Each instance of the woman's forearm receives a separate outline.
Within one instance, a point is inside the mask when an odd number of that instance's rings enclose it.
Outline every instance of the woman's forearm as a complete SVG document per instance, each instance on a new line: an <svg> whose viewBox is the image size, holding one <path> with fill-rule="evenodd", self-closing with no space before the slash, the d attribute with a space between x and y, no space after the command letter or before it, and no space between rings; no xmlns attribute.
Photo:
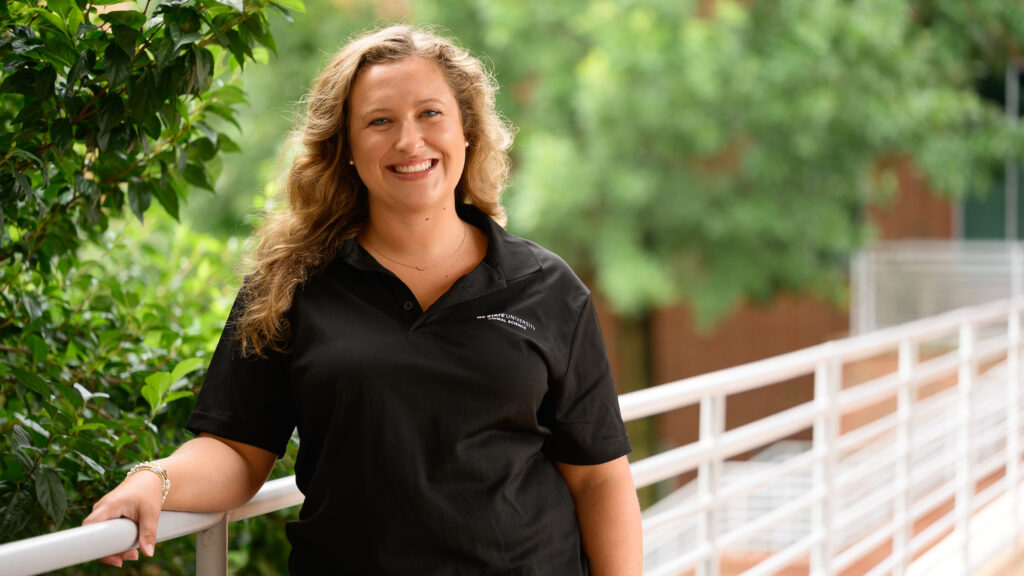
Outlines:
<svg viewBox="0 0 1024 576"><path fill-rule="evenodd" d="M203 436L187 441L170 456L155 462L164 467L171 482L171 487L163 509L201 512L229 510L245 503L260 489L276 459L268 453L262 458L242 452L225 440L207 436Z"/></svg>
<svg viewBox="0 0 1024 576"><path fill-rule="evenodd" d="M596 576L641 576L643 559L641 517L637 497L627 461L624 457L615 461L595 466L574 466L559 464L559 468L566 480L574 499L584 548L590 561L591 575Z"/></svg>

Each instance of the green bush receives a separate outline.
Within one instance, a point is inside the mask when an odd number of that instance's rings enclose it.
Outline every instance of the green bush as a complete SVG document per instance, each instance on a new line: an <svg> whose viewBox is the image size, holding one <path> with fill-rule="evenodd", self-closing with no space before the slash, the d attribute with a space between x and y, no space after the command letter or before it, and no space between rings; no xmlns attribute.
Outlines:
<svg viewBox="0 0 1024 576"><path fill-rule="evenodd" d="M220 153L238 150L221 129L231 123L244 95L236 81L244 62L253 60L258 45L274 50L265 10L303 9L300 0L169 0L133 9L105 0L52 0L0 3L0 59L4 65L0 82L0 543L78 525L96 499L119 482L130 463L165 455L185 438L183 426L194 394L237 287L235 245L197 235L165 218L147 218L144 226L125 221L125 206L141 221L155 199L175 219L192 186L211 189ZM193 571L183 541L165 546L148 569L170 574Z"/></svg>

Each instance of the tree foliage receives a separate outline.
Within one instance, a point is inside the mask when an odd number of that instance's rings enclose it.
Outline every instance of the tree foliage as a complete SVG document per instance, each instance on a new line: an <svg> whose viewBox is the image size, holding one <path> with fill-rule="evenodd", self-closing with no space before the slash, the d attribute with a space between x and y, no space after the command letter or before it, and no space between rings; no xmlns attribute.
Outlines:
<svg viewBox="0 0 1024 576"><path fill-rule="evenodd" d="M125 217L141 220L154 203L176 218L192 187L212 189L220 153L239 149L221 128L236 122L236 106L245 100L236 78L259 46L275 50L266 10L303 9L299 0L167 0L142 6L98 0L50 0L0 3L2 77L0 81L0 542L79 524L92 502L120 481L129 463L163 456L184 438L183 424L190 406L177 400L191 396L227 313L226 294L232 294L233 252L221 242L172 227L167 218L148 218L144 229L125 223ZM169 571L189 571L180 559L169 558L162 567Z"/></svg>
<svg viewBox="0 0 1024 576"><path fill-rule="evenodd" d="M894 192L894 162L907 157L923 169L936 189L952 195L989 187L1007 157L1024 152L1020 123L1006 123L1001 108L978 97L974 83L993 68L1001 74L1014 47L1024 46L1024 10L1019 2L893 2L889 0L823 1L764 0L743 5L723 0L701 15L696 2L592 2L577 6L579 16L561 21L556 32L559 56L522 55L534 70L510 83L511 90L525 93L516 186L510 194L510 222L519 231L557 250L590 274L620 313L640 316L655 307L681 300L691 302L705 321L714 320L743 300L767 301L779 292L813 292L840 301L845 292L848 258L872 233L864 217L866 206L884 202ZM517 48L532 21L500 12L490 25Z"/></svg>

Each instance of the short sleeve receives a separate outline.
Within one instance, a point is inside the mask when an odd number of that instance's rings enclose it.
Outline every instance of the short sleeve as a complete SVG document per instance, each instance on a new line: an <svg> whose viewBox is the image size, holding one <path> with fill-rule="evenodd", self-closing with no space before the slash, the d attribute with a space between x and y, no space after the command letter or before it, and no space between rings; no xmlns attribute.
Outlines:
<svg viewBox="0 0 1024 576"><path fill-rule="evenodd" d="M240 357L235 330L242 305L240 295L235 302L214 354L195 406L186 424L187 431L197 434L204 432L261 448L282 456L295 427L296 417L289 391L289 355L272 351L267 357Z"/></svg>
<svg viewBox="0 0 1024 576"><path fill-rule="evenodd" d="M543 423L551 429L551 436L545 444L544 451L551 459L569 464L580 465L600 464L630 453L631 449L619 408L618 400L597 316L592 300L587 296L572 336L566 371L563 377L551 383L542 412Z"/></svg>

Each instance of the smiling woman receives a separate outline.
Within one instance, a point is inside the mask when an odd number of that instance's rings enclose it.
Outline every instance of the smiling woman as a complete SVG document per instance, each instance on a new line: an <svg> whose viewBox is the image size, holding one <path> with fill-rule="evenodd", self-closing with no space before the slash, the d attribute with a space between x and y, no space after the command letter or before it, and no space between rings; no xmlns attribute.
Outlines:
<svg viewBox="0 0 1024 576"><path fill-rule="evenodd" d="M139 522L142 551L150 555L160 508L184 510L223 510L239 505L256 492L297 427L301 442L294 472L305 499L298 521L288 524L291 574L485 574L527 576L640 575L641 568L640 514L626 455L630 451L590 293L559 256L506 232L499 197L506 183L511 130L493 108L495 85L478 60L443 37L399 25L357 38L341 49L314 84L305 123L298 130L302 146L289 171L285 189L288 203L269 217L260 233L252 267L233 308L187 428L198 435L167 458L145 465L97 503L88 523L123 515ZM114 565L138 555L130 551L105 559Z"/></svg>

